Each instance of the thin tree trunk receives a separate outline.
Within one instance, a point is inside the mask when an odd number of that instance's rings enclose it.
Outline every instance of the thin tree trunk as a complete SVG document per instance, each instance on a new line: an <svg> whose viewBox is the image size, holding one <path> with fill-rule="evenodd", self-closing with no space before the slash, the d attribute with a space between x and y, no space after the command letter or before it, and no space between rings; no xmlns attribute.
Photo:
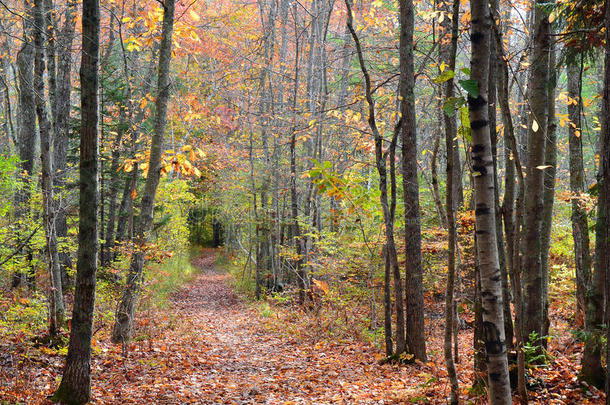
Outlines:
<svg viewBox="0 0 610 405"><path fill-rule="evenodd" d="M456 248L457 244L456 225L456 215L458 203L455 199L457 194L454 192L456 163L458 167L460 161L456 162L454 149L458 149L456 120L454 116L449 116L443 112L445 133L446 165L446 215L448 234L448 263L445 305L444 355L451 388L450 404L455 405L459 403L459 385L452 352L452 335L456 314L454 302L454 296L456 265ZM454 0L451 12L451 24L444 24L445 35L450 34L450 42L448 47L443 37L439 38L440 44L439 55L448 66L447 68L454 71L457 51L459 11L459 0ZM444 96L447 101L454 96L454 80L450 79L444 85ZM449 12L447 2L444 11Z"/></svg>
<svg viewBox="0 0 610 405"><path fill-rule="evenodd" d="M291 228L291 235L295 248L297 257L294 262L297 278L297 284L300 304L304 304L306 295L306 271L302 265L303 246L298 218L297 170L296 163L296 143L297 121L297 105L298 91L300 76L300 35L298 34L297 11L297 4L293 3L293 10L295 41L294 77L291 112L292 114L292 125L290 131L290 212L292 225Z"/></svg>
<svg viewBox="0 0 610 405"><path fill-rule="evenodd" d="M77 2L70 0L67 5L63 24L57 42L57 75L55 105L52 109L54 125L53 160L54 177L53 181L56 197L56 230L57 238L61 242L68 236L67 215L67 204L65 198L66 173L67 167L67 153L68 149L71 90L72 64L72 49L75 31ZM70 253L60 250L59 255L62 272L62 281L64 286L71 285L67 270L72 267Z"/></svg>
<svg viewBox="0 0 610 405"><path fill-rule="evenodd" d="M148 174L141 202L141 210L135 235L138 248L132 254L129 272L127 278L127 283L116 316L112 337L114 343L124 343L130 340L130 334L140 287L145 256L144 246L148 241L153 222L154 201L160 178L160 162L167 119L167 109L169 98L169 82L175 0L165 0L162 6L164 10L159 58L157 96L155 104L154 130L151 145L148 167Z"/></svg>
<svg viewBox="0 0 610 405"><path fill-rule="evenodd" d="M497 145L498 141L497 126L497 77L498 73L496 44L493 36L490 40L490 59L489 82L489 121L492 151L492 155L494 162L494 170L493 174L494 182L494 204L499 261L501 273L503 307L504 319L504 325L507 348L508 351L512 350L513 344L513 332L512 315L510 305L510 294L508 280L507 264L500 206L500 183L498 179L498 173L497 169L498 165L498 152ZM497 9L497 0L491 5L492 9Z"/></svg>
<svg viewBox="0 0 610 405"><path fill-rule="evenodd" d="M52 401L65 403L84 404L90 400L90 391L91 344L95 297L98 239L97 222L98 176L98 129L99 47L100 13L98 0L83 0L82 17L82 26L83 40L80 76L81 82L81 126L79 198L80 211L78 243L79 242L75 292L69 345L62 380L58 389L52 397Z"/></svg>
<svg viewBox="0 0 610 405"><path fill-rule="evenodd" d="M555 49L550 49L549 62L550 69L549 74L548 91L549 93L547 101L548 105L547 131L547 135L545 139L545 158L544 181L541 242L541 258L543 302L543 315L542 336L548 336L550 321L548 312L549 308L549 301L548 297L549 285L549 260L555 191L557 156L555 109L555 92L557 81ZM548 340L544 338L541 342L546 349Z"/></svg>
<svg viewBox="0 0 610 405"><path fill-rule="evenodd" d="M64 323L64 309L61 278L61 272L58 251L58 246L55 228L55 213L53 199L53 175L51 149L51 127L46 106L44 76L45 71L44 48L44 34L43 30L44 24L42 0L34 0L34 23L35 27L34 34L35 57L34 78L35 100L41 145L42 179L43 218L46 237L47 252L49 261L48 266L50 278L50 315L49 332L51 336L55 336Z"/></svg>
<svg viewBox="0 0 610 405"><path fill-rule="evenodd" d="M387 245L384 244L383 250L384 262L384 329L386 358L390 358L393 354L392 327L392 314L391 291L391 265L390 258L388 254Z"/></svg>
<svg viewBox="0 0 610 405"><path fill-rule="evenodd" d="M125 108L120 105L119 118L119 122L117 128L116 135L112 145L112 157L110 170L111 174L109 196L108 221L105 236L105 243L103 247L102 264L104 266L108 265L112 259L113 255L112 251L115 245L115 229L117 213L117 200L119 188L119 181L120 147L123 134L127 124L126 117Z"/></svg>
<svg viewBox="0 0 610 405"><path fill-rule="evenodd" d="M520 248L521 232L521 225L523 221L523 202L525 183L515 130L510 109L508 89L508 69L502 46L502 38L498 27L494 25L494 36L496 44L497 58L499 71L498 80L498 100L500 104L504 129L505 143L510 150L508 161L512 162L519 182L519 190L516 202L511 198L507 201L511 210L505 212L507 235L511 235L511 242L509 246L508 255L512 264L509 268L514 295L515 313L515 326L514 330L518 360L518 389L521 404L527 404L528 400L527 395L525 376L525 359L523 349L524 344L522 322L523 313L522 309L523 303L521 282L520 278L521 274ZM513 215L513 208L517 210ZM497 14L497 10L493 11Z"/></svg>
<svg viewBox="0 0 610 405"><path fill-rule="evenodd" d="M350 0L345 0L348 13L347 26L354 41L360 66L365 83L365 95L368 107L368 124L374 136L376 166L379 176L380 202L384 220L387 250L394 279L394 288L396 312L396 345L394 356L399 356L406 352L405 329L404 300L402 281L399 268L394 233L394 216L388 202L387 177L387 155L395 147L396 139L401 126L400 120L396 127L392 144L386 152L382 151L383 138L378 129L375 114L375 102L373 98L371 80L365 64L361 43L354 29ZM393 186L392 193L396 191Z"/></svg>
<svg viewBox="0 0 610 405"><path fill-rule="evenodd" d="M608 228L608 199L610 199L610 185L607 179L610 171L610 160L608 156L610 147L610 126L608 118L608 91L608 70L606 70L601 114L602 130L600 134L600 161L598 177L598 201L595 246L595 257L594 270L589 290L587 291L586 304L586 336L582 360L580 378L590 384L602 389L605 383L605 371L602 365L603 344L602 340L605 317L604 311L605 307L604 302L605 286L608 281L606 274L610 265L610 250L608 246L610 235ZM606 52L606 69L610 63Z"/></svg>
<svg viewBox="0 0 610 405"><path fill-rule="evenodd" d="M568 104L568 114L571 124L568 128L569 148L569 164L572 213L571 217L574 248L576 283L576 299L575 322L578 327L584 327L586 305L585 301L586 293L590 285L591 273L591 257L587 213L580 199L581 195L585 192L585 176L583 160L582 125L581 115L582 107L582 63L579 65L569 65L567 71L567 88L569 100L575 100Z"/></svg>
<svg viewBox="0 0 610 405"><path fill-rule="evenodd" d="M475 198L475 207L477 239L477 254L480 267L484 333L484 339L486 348L489 389L489 400L491 405L512 404L507 358L504 329L501 278L497 248L494 202L493 159L491 153L491 143L488 118L488 88L490 53L490 36L492 32L490 11L487 2L480 0L471 0L472 23L471 42L471 76L478 84L478 97L468 96L472 141L472 155Z"/></svg>
<svg viewBox="0 0 610 405"><path fill-rule="evenodd" d="M438 175L438 158L440 147L441 132L439 127L439 132L434 138L430 164L431 168L431 179L434 202L436 207L440 226L447 229L447 218L444 207L442 203ZM444 115L441 105L439 106L440 113Z"/></svg>

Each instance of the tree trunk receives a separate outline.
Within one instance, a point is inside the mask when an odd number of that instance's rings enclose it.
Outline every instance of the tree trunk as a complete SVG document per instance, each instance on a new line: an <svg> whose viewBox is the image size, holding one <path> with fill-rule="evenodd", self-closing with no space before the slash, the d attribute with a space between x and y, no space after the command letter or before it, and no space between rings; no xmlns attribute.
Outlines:
<svg viewBox="0 0 610 405"><path fill-rule="evenodd" d="M525 193L523 265L523 287L524 291L523 324L523 338L534 346L542 346L544 311L543 297L545 296L544 289L542 265L542 221L544 176L545 140L547 134L549 62L550 42L550 26L547 13L542 7L541 0L537 0L534 13L535 22L532 32L532 40L533 44L532 59L527 95L529 101L530 111L528 122L527 151L527 175L525 179Z"/></svg>
<svg viewBox="0 0 610 405"><path fill-rule="evenodd" d="M384 264L384 329L385 341L386 357L390 359L393 354L392 327L392 313L391 290L391 279L392 275L391 270L391 262L388 254L387 245L384 244L383 250Z"/></svg>
<svg viewBox="0 0 610 405"><path fill-rule="evenodd" d="M392 209L388 201L387 172L387 161L388 153L393 153L401 126L400 120L395 128L391 146L384 153L382 150L383 138L377 126L375 114L375 102L373 97L371 80L365 64L361 43L354 29L350 0L345 0L348 13L347 26L354 41L361 71L365 82L365 96L368 107L368 124L374 136L376 166L379 176L380 202L384 220L387 251L394 280L394 288L396 312L396 347L393 355L397 358L406 351L404 303L403 287L400 272L394 235L394 209L396 201L395 195L396 191L394 174L392 169Z"/></svg>
<svg viewBox="0 0 610 405"><path fill-rule="evenodd" d="M498 73L498 100L500 105L504 127L504 141L509 155L506 162L511 162L513 173L512 179L507 179L507 185L512 182L511 186L506 188L507 192L514 193L515 173L518 180L519 187L518 198L514 201L514 195L505 196L505 226L507 230L508 250L508 255L511 264L509 268L515 307L515 324L514 333L518 359L518 390L521 404L527 404L528 400L527 395L525 376L525 359L523 349L523 336L522 319L523 315L522 306L521 270L520 251L521 229L523 214L524 178L519 149L509 103L508 66L503 54L502 39L499 29L496 25L494 34L496 45ZM497 15L498 10L494 10L494 14Z"/></svg>
<svg viewBox="0 0 610 405"><path fill-rule="evenodd" d="M82 8L82 26L83 40L80 76L81 84L81 125L79 199L80 210L78 244L79 242L75 293L68 353L61 383L52 400L56 402L84 404L90 400L90 375L92 330L94 313L98 242L97 221L98 177L98 99L99 77L98 69L99 52L100 13L98 0L84 0Z"/></svg>
<svg viewBox="0 0 610 405"><path fill-rule="evenodd" d="M604 312L604 297L610 264L610 222L609 218L610 212L610 119L609 115L610 103L610 41L610 35L608 31L610 20L610 7L606 7L605 15L606 21L605 70L600 122L602 129L600 135L600 160L598 178L598 199L595 250L595 260L593 277L586 299L586 327L587 337L582 358L581 379L599 388L603 388L605 381L605 371L601 363L603 343L602 334L605 319Z"/></svg>
<svg viewBox="0 0 610 405"><path fill-rule="evenodd" d="M33 83L33 72L34 48L31 40L33 31L32 10L29 2L25 1L26 16L23 20L23 30L24 34L21 48L17 55L17 62L19 81L19 136L18 149L21 168L21 180L24 186L16 193L16 220L25 219L29 213L29 203L31 196L30 180L33 173L36 145L36 123L34 117L36 117ZM13 288L27 281L32 288L34 279L30 269L30 274L17 273L13 277ZM31 249L29 245L24 248L29 263L32 256Z"/></svg>
<svg viewBox="0 0 610 405"><path fill-rule="evenodd" d="M548 313L549 305L548 295L549 287L549 260L553 214L557 158L556 131L555 110L555 92L557 81L555 50L550 48L549 63L549 74L547 106L548 112L547 117L547 135L545 138L545 159L544 180L543 203L541 237L541 259L543 303L543 313L542 336L548 336L550 321ZM541 343L547 348L547 339L542 339Z"/></svg>
<svg viewBox="0 0 610 405"><path fill-rule="evenodd" d="M454 310L454 290L455 286L457 234L456 229L456 214L458 203L455 199L455 176L456 164L459 166L459 160L456 162L454 150L458 149L457 130L455 116L450 116L442 112L444 120L446 159L446 218L448 234L448 266L445 307L444 355L451 388L450 404L455 405L459 403L459 385L452 353L452 335L456 314ZM454 71L457 51L459 13L459 1L455 0L450 11L448 2L446 1L443 12L452 13L451 23L444 24L443 37L439 38L440 47L439 55L448 66L447 69ZM454 80L450 79L443 86L445 100L451 99L454 95ZM450 41L448 46L444 37L450 34Z"/></svg>
<svg viewBox="0 0 610 405"><path fill-rule="evenodd" d="M119 106L119 121L117 128L116 135L112 145L112 157L110 170L111 174L109 196L108 221L105 236L105 242L102 251L102 266L107 266L111 261L113 257L113 249L115 245L115 229L117 209L117 200L119 188L119 181L120 147L123 134L127 125L125 107Z"/></svg>
<svg viewBox="0 0 610 405"><path fill-rule="evenodd" d="M53 190L53 174L51 150L51 127L46 106L44 76L45 71L44 48L44 34L43 30L44 24L42 0L34 0L34 36L35 56L34 81L36 112L40 134L42 173L41 179L42 185L43 217L48 258L48 267L50 278L50 299L49 334L55 336L64 323L64 309L61 278L61 271L58 252L58 246L55 228L55 212Z"/></svg>
<svg viewBox="0 0 610 405"><path fill-rule="evenodd" d="M512 350L513 344L513 332L512 315L510 305L510 301L511 295L509 289L506 254L502 223L502 217L500 207L500 184L498 180L498 172L497 145L498 141L497 130L497 77L498 73L496 44L493 36L490 40L490 55L488 103L489 105L489 122L493 162L494 196L494 205L496 225L496 232L501 275L504 325L507 350ZM491 6L495 11L498 5L496 0Z"/></svg>
<svg viewBox="0 0 610 405"><path fill-rule="evenodd" d="M437 212L439 223L442 228L447 228L447 218L444 207L442 203L438 177L438 157L440 149L441 129L442 128L440 122L439 123L439 133L434 137L433 146L431 154L430 167L431 165L431 178L433 197ZM439 108L440 114L444 115L442 108L442 97L439 97ZM440 121L444 118L441 116Z"/></svg>
<svg viewBox="0 0 610 405"><path fill-rule="evenodd" d="M175 0L166 0L163 4L164 11L162 26L162 33L159 56L157 98L155 104L154 130L152 139L148 169L148 174L141 202L141 210L135 235L136 243L138 247L132 255L129 272L127 277L126 286L118 309L116 313L116 318L113 330L112 341L116 343L129 341L131 329L140 287L145 256L145 245L149 240L153 222L154 201L160 178L160 162L167 117L167 109L169 98L169 82Z"/></svg>
<svg viewBox="0 0 610 405"><path fill-rule="evenodd" d="M64 189L66 184L67 156L69 136L69 124L71 104L72 50L75 31L77 2L69 0L65 13L64 22L57 40L57 70L56 93L55 99L56 105L52 108L54 125L53 160L54 177L53 181L55 193L61 197L56 199L56 230L57 238L61 242L68 236L67 215L67 202L63 197L66 193ZM62 281L64 286L72 284L66 271L72 267L70 253L60 250L59 255L62 272Z"/></svg>
<svg viewBox="0 0 610 405"><path fill-rule="evenodd" d="M414 88L415 80L413 57L414 10L412 0L400 0L400 43L399 47L400 63L400 81L399 86L401 119L402 165L405 232L405 250L406 270L405 275L406 303L406 336L407 350L421 361L426 361L427 356L426 351L423 286L423 275L421 245L421 227L419 201L419 187L417 165L417 145Z"/></svg>
<svg viewBox="0 0 610 405"><path fill-rule="evenodd" d="M488 88L490 53L491 16L487 1L473 0L471 4L472 23L471 42L471 78L478 83L478 97L469 94L468 99L472 141L472 153L477 241L477 255L480 268L484 339L486 348L489 389L489 400L491 405L512 404L507 361L504 327L501 278L497 248L494 193L493 166L488 111Z"/></svg>
<svg viewBox="0 0 610 405"><path fill-rule="evenodd" d="M576 102L568 103L568 115L571 123L568 127L569 149L569 164L572 213L571 217L572 223L572 234L573 238L576 281L576 299L575 322L578 327L584 326L586 304L585 303L586 292L589 288L591 275L591 264L590 245L587 214L586 210L580 200L581 195L585 192L585 176L583 160L582 127L581 113L582 109L582 64L579 65L569 65L567 72L567 85L568 97Z"/></svg>

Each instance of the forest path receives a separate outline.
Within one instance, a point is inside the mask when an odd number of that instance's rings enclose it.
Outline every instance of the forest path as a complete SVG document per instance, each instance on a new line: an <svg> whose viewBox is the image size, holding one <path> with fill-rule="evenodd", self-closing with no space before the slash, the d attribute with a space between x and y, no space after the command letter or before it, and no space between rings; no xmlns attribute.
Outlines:
<svg viewBox="0 0 610 405"><path fill-rule="evenodd" d="M164 330L152 339L135 343L121 369L104 370L100 375L93 375L93 393L96 403L147 403L170 404L187 403L210 404L260 404L393 403L389 393L406 386L407 371L400 372L391 379L384 375L391 370L376 365L373 354L367 348L318 342L318 344L301 342L264 324L268 320L252 307L242 302L230 286L230 275L215 266L216 252L209 250L192 262L202 270L198 277L173 296L171 307L155 316Z"/></svg>

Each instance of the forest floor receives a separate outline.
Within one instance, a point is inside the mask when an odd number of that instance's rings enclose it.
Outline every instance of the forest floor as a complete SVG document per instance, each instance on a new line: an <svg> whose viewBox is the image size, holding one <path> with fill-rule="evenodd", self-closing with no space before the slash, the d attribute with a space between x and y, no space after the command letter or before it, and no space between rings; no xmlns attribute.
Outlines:
<svg viewBox="0 0 610 405"><path fill-rule="evenodd" d="M334 404L445 403L449 389L442 360L442 328L430 334L429 352L434 353L431 362L400 366L378 364L380 353L368 344L355 342L332 343L332 339L321 339L316 342L283 333L281 327L285 319L278 313L264 315L255 307L243 302L232 290L229 274L215 266L216 252L208 251L193 262L201 271L197 278L173 295L170 305L164 309L140 314L136 336L127 351L110 343L105 330L96 335L92 365L92 397L95 404L249 404L256 403L285 404ZM0 403L46 404L45 399L57 385L64 357L30 350L25 353L3 353L0 349ZM576 384L574 364L568 357L558 357L566 348L558 347L550 350L557 353L549 367L536 373L546 381L544 387L533 393L532 403L549 404L595 404L603 402L603 394L594 389L585 394ZM464 403L485 404L485 398L468 393L471 359L465 356L457 369L462 381ZM459 336L466 346L473 335L467 331ZM440 327L440 322L431 326Z"/></svg>

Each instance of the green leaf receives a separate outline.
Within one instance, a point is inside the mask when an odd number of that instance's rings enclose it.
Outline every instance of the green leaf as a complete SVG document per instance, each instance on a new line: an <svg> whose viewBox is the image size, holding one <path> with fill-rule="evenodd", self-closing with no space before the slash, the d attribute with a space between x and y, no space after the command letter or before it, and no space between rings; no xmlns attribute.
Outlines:
<svg viewBox="0 0 610 405"><path fill-rule="evenodd" d="M478 98L479 94L479 86L477 81L472 79L469 79L465 80L459 80L459 83L462 88L473 98Z"/></svg>
<svg viewBox="0 0 610 405"><path fill-rule="evenodd" d="M464 105L465 101L463 97L450 97L444 102L443 107L444 112L450 117L454 116L455 112L456 109Z"/></svg>
<svg viewBox="0 0 610 405"><path fill-rule="evenodd" d="M461 71L461 72L469 76L471 75L471 72L469 68L463 68L459 70Z"/></svg>
<svg viewBox="0 0 610 405"><path fill-rule="evenodd" d="M462 126L469 129L471 128L470 124L469 111L467 106L464 105L460 107L460 119Z"/></svg>
<svg viewBox="0 0 610 405"><path fill-rule="evenodd" d="M456 73L452 70L448 69L444 71L432 81L438 84L446 82L454 78Z"/></svg>

